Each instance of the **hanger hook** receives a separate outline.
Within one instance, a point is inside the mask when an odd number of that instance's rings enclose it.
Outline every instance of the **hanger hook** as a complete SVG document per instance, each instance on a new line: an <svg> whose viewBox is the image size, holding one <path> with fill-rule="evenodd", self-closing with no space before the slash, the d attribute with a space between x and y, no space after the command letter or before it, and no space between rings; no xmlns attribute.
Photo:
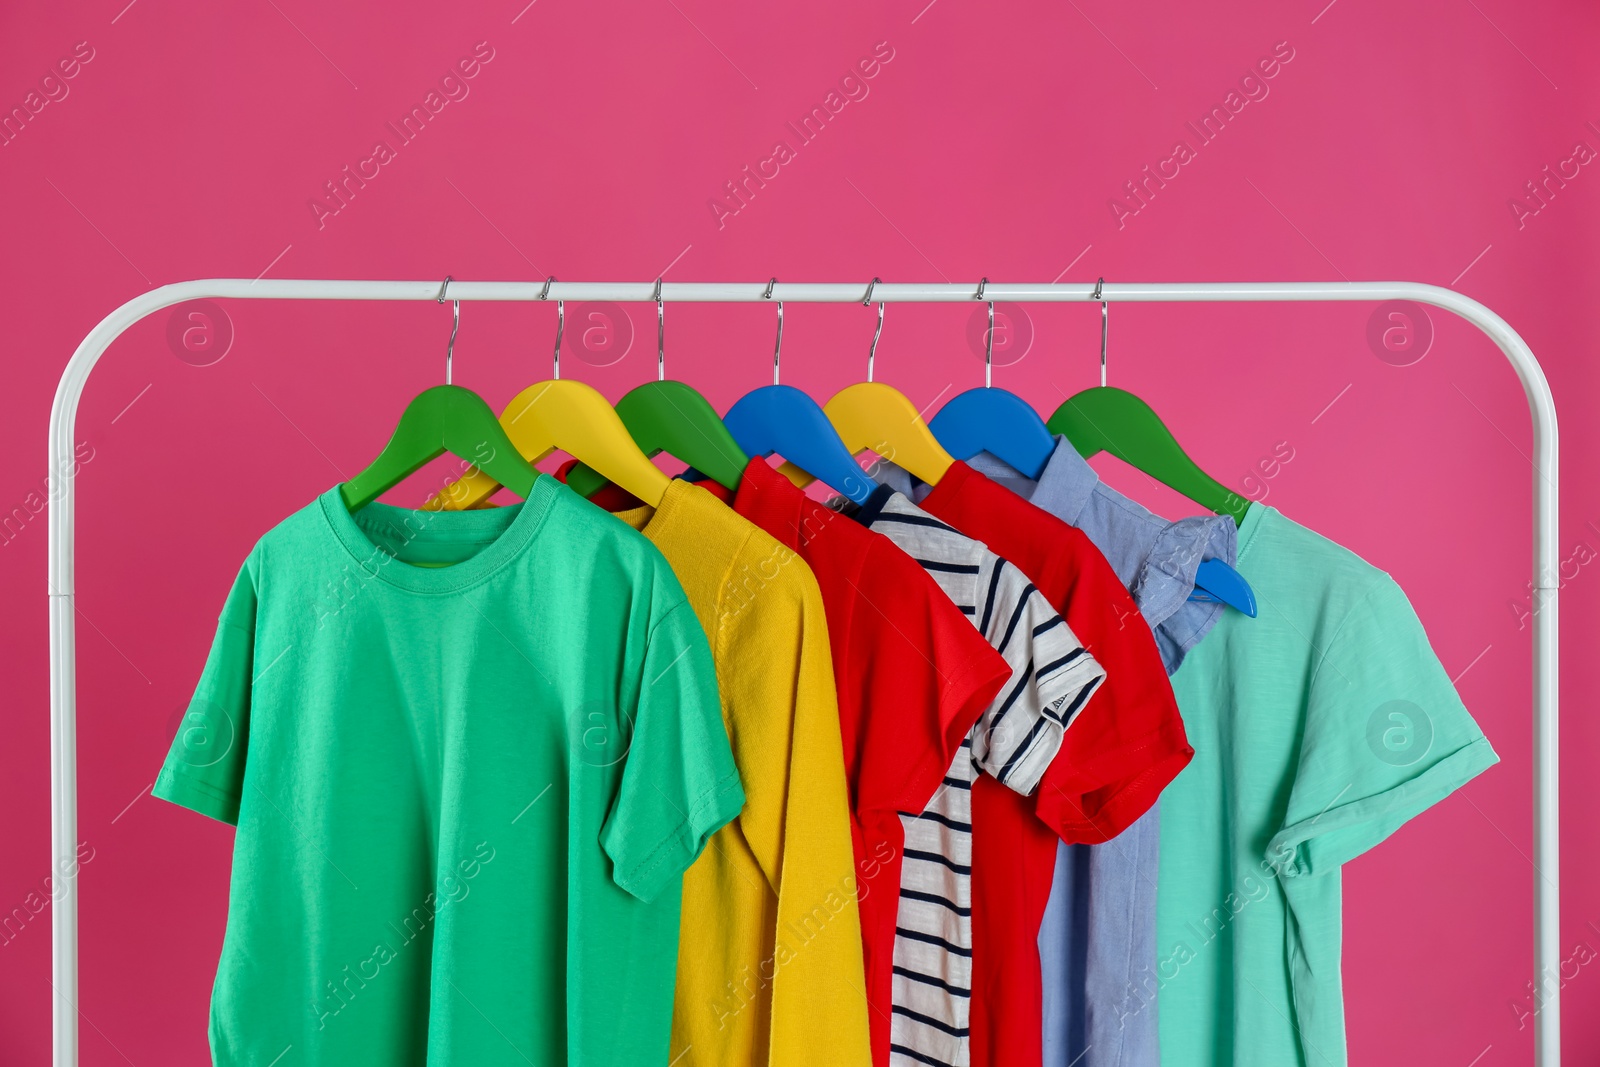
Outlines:
<svg viewBox="0 0 1600 1067"><path fill-rule="evenodd" d="M564 300L558 299L558 327L553 354L553 378L558 381L560 377L559 363L561 347L564 331Z"/></svg>
<svg viewBox="0 0 1600 1067"><path fill-rule="evenodd" d="M773 385L780 384L780 370L781 348L783 333L783 312L784 305L782 300L778 300L776 305L777 309L777 329L774 353L774 372ZM769 300L773 298L774 288L778 280L775 276L770 279L762 298Z"/></svg>
<svg viewBox="0 0 1600 1067"><path fill-rule="evenodd" d="M1098 278L1091 298L1101 302L1102 321L1101 338L1101 388L1107 387L1107 353L1108 331L1108 302L1102 298L1103 277Z"/></svg>
<svg viewBox="0 0 1600 1067"><path fill-rule="evenodd" d="M992 384L992 363L994 332L994 300L988 300L988 325L985 337L985 387L989 388ZM981 278L974 300L983 300L987 284L987 276Z"/></svg>
<svg viewBox="0 0 1600 1067"><path fill-rule="evenodd" d="M446 376L446 385L452 384L453 350L459 328L460 316L460 303L458 299L453 301L453 323L447 349ZM446 298L447 289L454 277L447 275L442 284L436 302L442 305Z"/></svg>
<svg viewBox="0 0 1600 1067"><path fill-rule="evenodd" d="M564 330L564 301L558 298L558 327L553 354L553 378L558 381L560 377L559 365L560 351ZM546 300L552 283L556 281L556 276L547 276L538 298L542 301Z"/></svg>
<svg viewBox="0 0 1600 1067"><path fill-rule="evenodd" d="M662 278L658 276L655 282L653 297L657 305L658 321L658 381L664 380L664 303L662 299Z"/></svg>
<svg viewBox="0 0 1600 1067"><path fill-rule="evenodd" d="M884 302L880 301L878 307L878 316L877 323L869 354L867 377L869 383L873 381L876 349L883 329L884 315ZM874 277L868 287L863 302L863 307L870 306L874 289L880 282L882 278Z"/></svg>

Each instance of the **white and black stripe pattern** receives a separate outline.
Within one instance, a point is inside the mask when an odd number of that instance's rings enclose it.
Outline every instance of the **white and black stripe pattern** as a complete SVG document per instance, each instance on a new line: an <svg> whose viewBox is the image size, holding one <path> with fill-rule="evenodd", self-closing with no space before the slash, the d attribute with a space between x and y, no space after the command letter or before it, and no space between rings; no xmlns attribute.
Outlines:
<svg viewBox="0 0 1600 1067"><path fill-rule="evenodd" d="M969 738L964 741L942 785L920 815L901 814L905 839L893 958L891 1044L891 1063L966 1065L971 981L971 789L976 774Z"/></svg>
<svg viewBox="0 0 1600 1067"><path fill-rule="evenodd" d="M986 772L1019 793L1031 794L1059 747L1065 730L1104 678L1103 670L1044 598L1014 566L915 506L903 496L880 487L857 515L874 530L887 536L919 562L1010 664L1011 676L964 741L941 787L922 814L902 814L905 845L894 952L891 1063L905 1066L962 1067L967 1064L971 990L971 788L978 773Z"/></svg>

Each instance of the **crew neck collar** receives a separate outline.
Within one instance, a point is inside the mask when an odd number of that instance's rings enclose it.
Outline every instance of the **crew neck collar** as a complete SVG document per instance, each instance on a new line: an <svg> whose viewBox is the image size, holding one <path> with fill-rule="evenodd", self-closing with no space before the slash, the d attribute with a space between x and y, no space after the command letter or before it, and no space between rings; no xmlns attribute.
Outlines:
<svg viewBox="0 0 1600 1067"><path fill-rule="evenodd" d="M1281 514L1275 508L1260 502L1253 502L1246 511L1242 519L1238 521L1236 560L1242 562L1267 513L1277 516Z"/></svg>
<svg viewBox="0 0 1600 1067"><path fill-rule="evenodd" d="M695 492L710 493L686 480L675 478L670 481L658 508L647 504L612 512L615 517L654 540L680 522L687 501Z"/></svg>
<svg viewBox="0 0 1600 1067"><path fill-rule="evenodd" d="M346 506L337 484L318 497L329 528L363 571L396 587L419 593L441 594L458 592L489 577L520 553L533 538L562 488L552 477L539 476L526 501L501 507L459 511L412 510L375 502L352 514ZM403 562L374 540L368 531L381 531L401 536L407 543L481 543L485 547L463 561L444 567L423 567Z"/></svg>

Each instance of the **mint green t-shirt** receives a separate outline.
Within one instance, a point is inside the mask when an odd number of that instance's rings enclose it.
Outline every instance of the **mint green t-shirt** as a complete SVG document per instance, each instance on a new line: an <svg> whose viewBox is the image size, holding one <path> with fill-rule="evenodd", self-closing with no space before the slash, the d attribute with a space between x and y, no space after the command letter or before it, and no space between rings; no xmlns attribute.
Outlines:
<svg viewBox="0 0 1600 1067"><path fill-rule="evenodd" d="M1248 510L1238 534L1238 568L1256 592L1258 618L1226 611L1205 641L1192 650L1172 680L1195 758L1162 795L1157 913L1158 963L1137 1000L1158 994L1162 1067L1343 1067L1347 1063L1341 981L1341 867L1498 760L1463 705L1403 593L1387 574L1259 502Z"/></svg>
<svg viewBox="0 0 1600 1067"><path fill-rule="evenodd" d="M682 872L742 804L705 635L668 565L648 540L546 476L538 478L527 503L475 512L412 512L374 503L352 517L335 487L266 534L250 554L227 599L200 683L153 791L156 795L237 826L227 926L212 999L210 1037L215 1064L257 1067L665 1063L670 1035Z"/></svg>

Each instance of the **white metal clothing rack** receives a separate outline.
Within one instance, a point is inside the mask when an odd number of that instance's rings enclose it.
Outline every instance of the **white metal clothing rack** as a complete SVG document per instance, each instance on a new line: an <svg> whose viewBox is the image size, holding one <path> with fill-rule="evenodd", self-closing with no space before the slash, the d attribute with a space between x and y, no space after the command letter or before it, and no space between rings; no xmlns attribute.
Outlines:
<svg viewBox="0 0 1600 1067"><path fill-rule="evenodd" d="M1527 344L1499 315L1480 303L1450 289L1419 283L1246 283L1069 285L1045 284L988 284L983 300L1062 302L1101 300L1110 302L1415 301L1453 312L1477 326L1501 348L1520 379L1531 410L1533 435L1533 622L1535 969L1543 1004L1535 1020L1535 1067L1558 1067L1560 1056L1558 765L1558 433L1554 403L1545 375ZM90 372L111 343L135 322L163 308L198 298L306 300L433 301L442 296L439 281L248 280L222 279L175 283L144 293L111 312L81 342L63 372L54 400L49 429L49 468L58 490L50 495L48 572L50 605L52 846L58 889L52 914L54 1067L78 1067L77 769L75 688L74 561L75 478L70 475L76 414ZM769 302L860 303L868 287L862 284L481 282L451 282L448 298L470 301L578 300L765 303ZM907 303L973 302L978 284L879 284L872 290L872 300Z"/></svg>

